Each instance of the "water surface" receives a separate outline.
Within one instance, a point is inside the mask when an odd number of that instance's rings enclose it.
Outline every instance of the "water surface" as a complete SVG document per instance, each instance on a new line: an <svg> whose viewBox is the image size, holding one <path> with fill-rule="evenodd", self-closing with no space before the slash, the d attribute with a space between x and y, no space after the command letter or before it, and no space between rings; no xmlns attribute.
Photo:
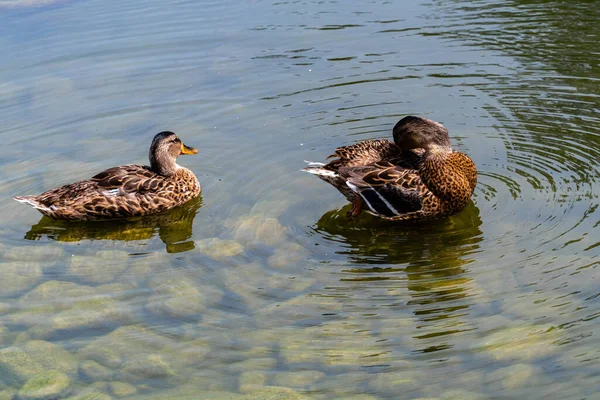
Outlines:
<svg viewBox="0 0 600 400"><path fill-rule="evenodd" d="M0 168L1 201L0 376L3 393L11 395L37 374L56 368L69 378L69 394L135 398L240 398L385 399L408 398L475 399L596 398L600 386L597 273L600 262L598 191L600 84L598 8L593 2L559 1L341 1L108 2L75 0L54 2L0 2L0 117L3 123ZM472 156L481 175L471 204L457 216L418 224L391 224L366 215L349 222L344 197L312 175L300 173L304 160L322 161L335 147L366 139L390 136L397 119L410 114L425 115L448 126L454 147ZM48 219L11 199L14 195L33 194L89 176L113 165L145 162L152 135L168 128L201 152L179 162L195 171L204 189L202 198L164 214L130 221L69 224Z"/></svg>

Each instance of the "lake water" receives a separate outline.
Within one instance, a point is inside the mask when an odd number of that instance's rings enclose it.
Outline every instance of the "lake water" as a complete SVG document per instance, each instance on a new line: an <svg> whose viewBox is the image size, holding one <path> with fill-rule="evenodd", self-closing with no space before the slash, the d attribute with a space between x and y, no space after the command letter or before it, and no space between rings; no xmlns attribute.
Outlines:
<svg viewBox="0 0 600 400"><path fill-rule="evenodd" d="M566 1L230 1L13 1L0 1L0 190L2 201L0 211L0 397L87 399L467 399L600 399L600 216L598 196L600 145L600 9L596 2ZM408 114L424 115L448 126L454 147L470 155L481 173L472 204L456 216L420 224L389 224L365 214L350 222L344 198L333 188L301 170L305 160L322 161L335 147L370 138L389 137L396 121ZM42 218L37 212L10 199L16 195L33 194L92 175L110 166L145 162L153 134L170 129L200 152L179 161L196 173L203 186L202 198L165 214L131 221L69 224Z"/></svg>

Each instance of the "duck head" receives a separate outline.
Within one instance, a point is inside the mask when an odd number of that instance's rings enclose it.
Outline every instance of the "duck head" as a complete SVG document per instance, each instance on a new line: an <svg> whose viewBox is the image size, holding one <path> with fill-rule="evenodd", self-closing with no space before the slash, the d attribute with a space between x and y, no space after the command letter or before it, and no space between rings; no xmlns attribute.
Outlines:
<svg viewBox="0 0 600 400"><path fill-rule="evenodd" d="M415 116L408 116L401 119L393 128L393 134L394 142L404 151L420 148L430 151L452 151L448 131L444 126L432 120Z"/></svg>
<svg viewBox="0 0 600 400"><path fill-rule="evenodd" d="M168 131L157 133L155 136L150 147L149 154L150 166L153 171L164 176L170 176L174 174L178 168L176 160L179 155L186 154L197 154L198 150L195 148L186 146L175 133Z"/></svg>

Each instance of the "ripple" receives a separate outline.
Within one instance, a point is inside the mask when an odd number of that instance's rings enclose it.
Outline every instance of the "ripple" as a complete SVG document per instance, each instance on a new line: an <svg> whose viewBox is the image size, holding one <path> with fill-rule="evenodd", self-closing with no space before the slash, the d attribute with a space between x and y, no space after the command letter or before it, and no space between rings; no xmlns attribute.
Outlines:
<svg viewBox="0 0 600 400"><path fill-rule="evenodd" d="M155 342L151 349L191 384L172 388L170 377L139 388L167 397L187 395L184 390L254 391L253 378L278 387L301 381L297 388L328 399L367 393L382 398L396 398L399 391L415 397L540 397L589 398L597 387L598 268L600 264L598 193L599 120L597 7L592 2L452 1L403 4L377 0L370 5L320 1L240 2L109 3L93 0L0 14L1 49L11 56L1 62L0 111L5 150L0 167L4 219L0 247L4 263L5 299L2 322L8 330L6 345L18 346L29 337L52 340L81 355L91 343L123 345L119 336L129 336L129 343ZM329 186L300 171L304 159L322 162L336 147L366 139L391 136L391 128L403 115L425 115L448 126L453 146L471 157L479 169L479 181L471 204L457 216L414 224L395 224L366 215L349 222L344 198ZM205 190L202 207L124 223L66 224L48 220L8 198L17 194L35 193L91 175L112 165L146 162L149 137L161 130L172 129L201 152L180 162L196 172ZM57 298L58 308L37 310L44 303L30 297L37 293ZM56 324L78 322L65 340ZM143 352L126 353L123 366ZM112 376L129 379L119 366Z"/></svg>

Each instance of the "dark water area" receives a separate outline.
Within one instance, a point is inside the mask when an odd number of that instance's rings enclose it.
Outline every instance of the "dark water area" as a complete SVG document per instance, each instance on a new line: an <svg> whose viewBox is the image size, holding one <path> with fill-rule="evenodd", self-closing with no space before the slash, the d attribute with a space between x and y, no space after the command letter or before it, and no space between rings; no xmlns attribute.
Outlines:
<svg viewBox="0 0 600 400"><path fill-rule="evenodd" d="M0 398L43 396L79 399L454 399L596 399L600 385L599 294L600 244L598 202L600 143L600 7L592 1L318 1L176 2L22 1L0 2L0 198ZM345 199L325 183L302 171L304 160L323 161L334 148L365 139L389 137L396 121L410 114L429 117L448 127L454 148L468 154L478 167L479 181L471 204L458 215L422 223L390 223L365 214L349 221ZM126 221L75 224L52 220L12 200L15 195L33 194L91 176L110 166L145 162L152 135L170 129L200 152L178 162L195 172L204 190L201 198L163 214Z"/></svg>

